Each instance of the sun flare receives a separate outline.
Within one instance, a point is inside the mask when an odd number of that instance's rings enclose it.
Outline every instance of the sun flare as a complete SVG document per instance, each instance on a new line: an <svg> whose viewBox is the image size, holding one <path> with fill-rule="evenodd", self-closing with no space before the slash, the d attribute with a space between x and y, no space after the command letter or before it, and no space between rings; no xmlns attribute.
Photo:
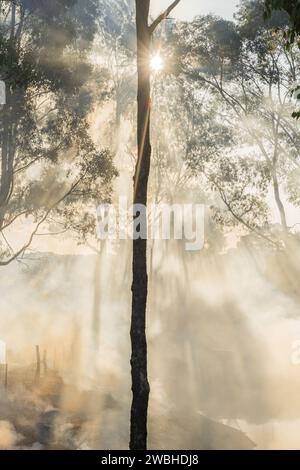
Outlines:
<svg viewBox="0 0 300 470"><path fill-rule="evenodd" d="M157 73L158 72L162 70L164 65L161 57L159 54L155 54L157 55L152 56L150 63L151 69L152 71Z"/></svg>

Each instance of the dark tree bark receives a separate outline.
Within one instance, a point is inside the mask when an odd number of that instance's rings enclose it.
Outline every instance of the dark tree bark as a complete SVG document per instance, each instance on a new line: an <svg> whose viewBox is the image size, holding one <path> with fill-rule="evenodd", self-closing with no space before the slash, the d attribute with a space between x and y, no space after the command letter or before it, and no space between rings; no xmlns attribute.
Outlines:
<svg viewBox="0 0 300 470"><path fill-rule="evenodd" d="M147 270L147 240L139 238L133 241L133 269L132 302L131 340L132 352L131 360L132 376L132 390L133 396L131 412L131 425L130 450L145 450L147 445L147 418L148 402L150 389L147 374L147 359L146 324L146 310L148 283ZM138 113L137 124L138 156L134 180L134 204L140 204L147 205L147 190L150 167L151 150L150 139L150 45L151 35L148 28L148 20L150 0L136 0L137 53L138 81ZM140 219L141 223L145 228L147 225L146 214L142 213Z"/></svg>
<svg viewBox="0 0 300 470"><path fill-rule="evenodd" d="M141 231L141 237L133 240L133 272L132 295L131 341L132 353L131 357L132 389L133 398L131 412L130 450L145 450L147 446L147 421L148 403L150 390L147 371L146 311L148 286L147 263L147 240L143 237L142 233L147 233L147 215L145 210L135 216L139 216ZM149 26L149 18L150 0L136 0L137 55L138 86L137 101L138 110L137 123L137 133L138 155L134 179L134 204L147 207L147 193L151 156L150 129L151 94L150 77L150 57L151 37L155 29L170 13L180 0L174 1L166 11L161 15Z"/></svg>

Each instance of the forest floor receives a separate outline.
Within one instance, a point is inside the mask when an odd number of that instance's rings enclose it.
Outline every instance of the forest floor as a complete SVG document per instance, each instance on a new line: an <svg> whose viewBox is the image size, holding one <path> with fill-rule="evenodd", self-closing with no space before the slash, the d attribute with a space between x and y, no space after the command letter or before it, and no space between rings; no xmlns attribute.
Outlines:
<svg viewBox="0 0 300 470"><path fill-rule="evenodd" d="M92 424L90 418L93 410L103 404L103 399L98 391L81 391L74 386L65 383L57 371L49 369L44 376L37 378L32 367L20 368L10 371L7 390L3 386L0 392L0 449L12 448L25 449L89 449L92 445ZM109 408L115 406L113 399L106 396L104 405Z"/></svg>
<svg viewBox="0 0 300 470"><path fill-rule="evenodd" d="M56 370L49 370L38 378L34 366L22 368L16 368L10 371L7 389L2 386L0 390L0 450L7 449L32 450L86 450L99 448L99 441L106 448L118 448L122 445L126 446L129 423L126 416L122 416L121 406L111 395L103 394L100 389L88 390L80 390L73 385L66 384ZM161 448L170 449L180 448L185 449L252 449L256 446L245 434L231 427L215 421L198 413L192 414L185 425L174 409L171 414L162 416L149 416L149 447L157 449ZM161 436L165 436L162 444Z"/></svg>

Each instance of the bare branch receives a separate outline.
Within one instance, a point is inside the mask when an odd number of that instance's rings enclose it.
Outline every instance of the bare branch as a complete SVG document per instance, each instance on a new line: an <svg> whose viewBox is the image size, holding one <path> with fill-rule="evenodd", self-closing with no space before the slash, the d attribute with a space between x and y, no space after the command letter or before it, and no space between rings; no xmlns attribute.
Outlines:
<svg viewBox="0 0 300 470"><path fill-rule="evenodd" d="M22 254L26 251L26 250L31 244L40 226L46 219L50 212L51 212L52 208L50 208L36 226L34 231L32 233L27 243L12 256L8 259L4 261L0 261L0 266L6 266L16 259Z"/></svg>
<svg viewBox="0 0 300 470"><path fill-rule="evenodd" d="M156 20L155 19L149 28L150 35L151 34L152 34L162 21L166 19L177 5L178 5L181 0L175 0L162 14L158 16Z"/></svg>
<svg viewBox="0 0 300 470"><path fill-rule="evenodd" d="M248 222L244 220L243 216L239 216L234 210L231 205L228 201L224 192L220 186L214 179L210 177L205 173L203 174L215 185L219 192L219 194L223 202L228 210L231 214L237 221L243 225L250 231L254 233L261 238L268 242L272 245L278 247L279 243L275 241L268 236L262 233L259 229L254 226L251 226Z"/></svg>
<svg viewBox="0 0 300 470"><path fill-rule="evenodd" d="M37 224L29 239L26 244L15 253L8 259L3 261L0 260L0 266L6 266L10 264L11 262L15 260L27 250L30 246L34 238L38 233L38 231L40 227L46 220L49 215L54 208L60 204L63 200L67 198L80 183L85 175L84 175L78 179L66 193L49 208L41 219Z"/></svg>
<svg viewBox="0 0 300 470"><path fill-rule="evenodd" d="M2 226L1 231L2 232L6 229L16 220L23 215L27 214L28 212L28 210L25 210L21 212L12 217L12 219L11 219Z"/></svg>

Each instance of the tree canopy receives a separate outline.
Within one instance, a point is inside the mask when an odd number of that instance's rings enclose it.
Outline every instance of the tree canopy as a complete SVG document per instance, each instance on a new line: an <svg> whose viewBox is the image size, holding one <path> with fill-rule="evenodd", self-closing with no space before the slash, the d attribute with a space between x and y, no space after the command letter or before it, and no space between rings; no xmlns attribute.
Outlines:
<svg viewBox="0 0 300 470"><path fill-rule="evenodd" d="M97 25L98 3L94 0L85 1L59 0L53 2L19 1L1 3L0 52L0 78L5 82L7 100L0 119L2 173L0 192L0 228L2 235L0 263L7 263L21 255L31 242L42 223L55 213L60 227L77 231L82 238L95 231L95 218L89 207L109 198L110 181L116 173L112 163L112 155L108 149L97 146L89 130L89 115L96 102L102 101L109 92L106 84L94 76L89 55ZM8 240L8 232L21 221L31 225L31 232L21 246L13 248Z"/></svg>

